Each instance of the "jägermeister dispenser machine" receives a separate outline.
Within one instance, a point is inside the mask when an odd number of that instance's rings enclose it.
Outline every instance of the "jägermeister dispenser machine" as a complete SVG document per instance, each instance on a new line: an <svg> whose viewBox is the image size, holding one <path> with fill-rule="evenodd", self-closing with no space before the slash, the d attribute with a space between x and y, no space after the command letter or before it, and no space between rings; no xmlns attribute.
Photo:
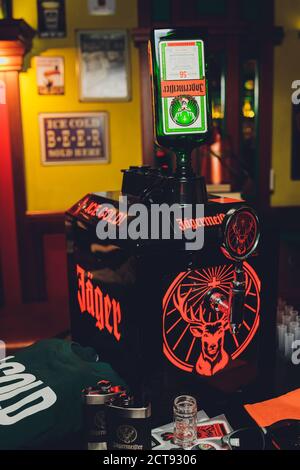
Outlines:
<svg viewBox="0 0 300 470"><path fill-rule="evenodd" d="M124 169L121 192L88 193L66 213L72 337L76 342L96 348L102 360L107 361L127 382L132 391L151 393L154 416L162 416L162 409L169 410L173 397L186 393L201 397L201 403L224 401L238 390L243 392L256 380L258 358L257 349L261 318L260 306L261 285L257 249L259 238L259 224L256 212L241 200L207 194L204 178L194 175L191 164L191 152L208 138L210 124L209 105L205 58L205 42L199 31L154 30L149 44L150 74L152 82L155 140L158 145L176 153L177 166L171 176L162 175L158 169L145 166Z"/></svg>

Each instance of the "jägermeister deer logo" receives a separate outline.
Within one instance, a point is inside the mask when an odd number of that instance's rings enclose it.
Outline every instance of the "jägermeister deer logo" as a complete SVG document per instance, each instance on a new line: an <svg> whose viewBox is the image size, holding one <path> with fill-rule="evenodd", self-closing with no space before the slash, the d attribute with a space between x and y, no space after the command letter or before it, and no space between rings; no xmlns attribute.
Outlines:
<svg viewBox="0 0 300 470"><path fill-rule="evenodd" d="M199 107L197 101L191 96L185 95L187 96L179 96L174 98L171 103L170 108L170 115L172 119L177 125L182 126L189 126L193 124L197 119L199 115Z"/></svg>

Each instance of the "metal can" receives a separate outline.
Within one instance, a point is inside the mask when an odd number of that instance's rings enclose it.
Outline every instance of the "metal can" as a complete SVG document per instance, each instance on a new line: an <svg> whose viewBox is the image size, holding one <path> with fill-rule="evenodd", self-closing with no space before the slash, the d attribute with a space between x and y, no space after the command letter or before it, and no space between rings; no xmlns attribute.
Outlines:
<svg viewBox="0 0 300 470"><path fill-rule="evenodd" d="M108 450L151 450L151 406L149 402L146 406L141 405L135 401L133 397L125 394L125 393L106 403L107 413L107 446Z"/></svg>
<svg viewBox="0 0 300 470"><path fill-rule="evenodd" d="M110 382L105 380L99 381L96 387L89 387L83 390L84 414L84 423L85 445L88 450L107 450L107 436L106 413L106 408L105 406L106 402L119 395L124 393L124 388L120 386L112 386Z"/></svg>

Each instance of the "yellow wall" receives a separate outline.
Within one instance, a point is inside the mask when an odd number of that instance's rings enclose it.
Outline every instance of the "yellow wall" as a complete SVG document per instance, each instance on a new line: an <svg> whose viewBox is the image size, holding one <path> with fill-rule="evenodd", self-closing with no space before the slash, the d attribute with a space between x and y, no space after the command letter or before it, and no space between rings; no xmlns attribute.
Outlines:
<svg viewBox="0 0 300 470"><path fill-rule="evenodd" d="M275 19L276 25L285 27L285 36L282 46L275 46L274 57L274 87L273 110L273 138L272 165L275 172L275 190L271 200L272 206L288 206L300 204L300 181L291 181L291 121L292 109L291 96L292 92L291 85L293 81L300 79L300 40L298 37L298 30L300 30L300 2L297 0L276 0L276 14Z"/></svg>
<svg viewBox="0 0 300 470"><path fill-rule="evenodd" d="M137 26L137 0L117 0L117 10L114 16L100 17L88 15L87 0L66 0L67 22L68 37L61 39L43 39L35 38L33 50L31 54L29 68L20 75L21 100L23 124L26 178L28 211L55 211L64 210L89 191L101 191L107 189L119 189L121 182L120 169L141 163L141 137L138 54L131 41L132 100L128 102L102 103L79 103L79 90L76 69L75 29L122 28L130 29ZM110 164L91 165L41 166L38 119L38 114L48 112L79 112L82 111L108 111L110 116ZM37 92L35 59L34 55L65 56L65 96L39 96ZM37 28L36 0L14 0L14 17L25 19L33 28Z"/></svg>

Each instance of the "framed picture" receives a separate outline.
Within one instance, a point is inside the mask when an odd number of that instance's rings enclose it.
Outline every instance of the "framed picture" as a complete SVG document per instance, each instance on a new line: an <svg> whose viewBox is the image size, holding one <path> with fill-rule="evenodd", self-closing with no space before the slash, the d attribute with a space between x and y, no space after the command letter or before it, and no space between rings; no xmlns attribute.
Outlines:
<svg viewBox="0 0 300 470"><path fill-rule="evenodd" d="M66 21L65 0L57 0L53 1L41 0L37 0L38 20L38 33L39 37L44 38L62 38L66 36Z"/></svg>
<svg viewBox="0 0 300 470"><path fill-rule="evenodd" d="M108 112L84 112L82 113L60 113L56 114L50 113L39 115L39 119L41 150L41 157L43 165L56 165L98 163L109 163L109 148L108 137L109 133L108 124Z"/></svg>
<svg viewBox="0 0 300 470"><path fill-rule="evenodd" d="M64 95L64 57L49 57L41 56L36 58L37 79L38 93L41 95Z"/></svg>
<svg viewBox="0 0 300 470"><path fill-rule="evenodd" d="M89 14L92 15L114 15L116 11L116 0L88 0L88 4Z"/></svg>
<svg viewBox="0 0 300 470"><path fill-rule="evenodd" d="M128 35L126 30L90 30L86 31L77 31L77 37L79 52L79 75L80 101L129 101L131 92L128 41Z"/></svg>

